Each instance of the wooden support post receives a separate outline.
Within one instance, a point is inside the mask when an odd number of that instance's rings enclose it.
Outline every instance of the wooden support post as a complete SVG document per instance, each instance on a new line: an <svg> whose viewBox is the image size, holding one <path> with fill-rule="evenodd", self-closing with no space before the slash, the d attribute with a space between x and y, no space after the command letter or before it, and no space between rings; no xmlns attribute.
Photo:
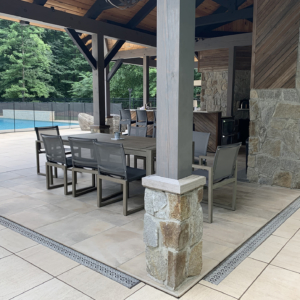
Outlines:
<svg viewBox="0 0 300 300"><path fill-rule="evenodd" d="M104 39L102 34L92 34L92 54L97 62L97 69L93 71L93 106L94 124L91 128L92 132L107 132L107 127L109 130L109 126L105 126L105 88L104 65Z"/></svg>
<svg viewBox="0 0 300 300"><path fill-rule="evenodd" d="M105 108L106 106L105 114L106 118L109 118L110 116L110 83L108 79L107 79L109 72L109 66L107 66L104 71L105 73Z"/></svg>
<svg viewBox="0 0 300 300"><path fill-rule="evenodd" d="M226 116L228 117L232 117L233 115L234 96L235 76L235 63L236 51L236 47L233 46L229 48L229 53L228 72L228 81L227 100L227 111Z"/></svg>
<svg viewBox="0 0 300 300"><path fill-rule="evenodd" d="M192 152L193 105L194 52L195 4L195 0L159 0L157 3L157 22L158 26L157 33L157 58L158 62L157 67L158 71L157 82L157 114L157 175L163 177L174 179L180 179L190 176L192 172L192 166L191 162Z"/></svg>
<svg viewBox="0 0 300 300"><path fill-rule="evenodd" d="M144 56L143 59L143 105L147 104L149 101L149 60L150 60L149 56Z"/></svg>

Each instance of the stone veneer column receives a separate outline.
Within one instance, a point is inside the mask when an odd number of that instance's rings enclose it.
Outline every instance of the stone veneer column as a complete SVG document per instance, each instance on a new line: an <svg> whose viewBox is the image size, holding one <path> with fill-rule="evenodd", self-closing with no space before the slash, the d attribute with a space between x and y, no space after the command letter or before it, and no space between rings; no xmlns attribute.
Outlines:
<svg viewBox="0 0 300 300"><path fill-rule="evenodd" d="M177 289L187 278L199 275L202 269L202 247L203 215L200 203L203 196L203 186L207 180L203 177L193 175L183 179L177 180L165 178L154 175L143 178L142 185L146 187L145 194L145 207L146 213L144 219L144 241L146 245L146 259L148 275L171 290Z"/></svg>

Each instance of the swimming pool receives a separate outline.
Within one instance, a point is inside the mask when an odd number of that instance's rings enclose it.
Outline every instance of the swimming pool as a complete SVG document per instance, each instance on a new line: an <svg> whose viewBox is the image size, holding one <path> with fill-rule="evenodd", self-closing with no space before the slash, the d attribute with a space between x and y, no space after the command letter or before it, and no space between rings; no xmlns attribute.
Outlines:
<svg viewBox="0 0 300 300"><path fill-rule="evenodd" d="M54 122L47 121L43 121L25 120L4 118L0 118L0 131L5 130L29 129L32 128L36 127L53 126L65 126L78 125L78 123L74 123L53 121Z"/></svg>

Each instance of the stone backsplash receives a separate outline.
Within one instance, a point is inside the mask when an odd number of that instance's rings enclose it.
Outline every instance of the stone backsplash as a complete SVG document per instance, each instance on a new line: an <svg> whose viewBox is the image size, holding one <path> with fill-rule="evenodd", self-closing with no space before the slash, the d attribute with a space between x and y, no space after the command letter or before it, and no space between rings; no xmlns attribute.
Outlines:
<svg viewBox="0 0 300 300"><path fill-rule="evenodd" d="M250 111L250 131L249 146L248 169L248 179L252 182L257 182L261 184L274 185L292 188L300 188L300 90L294 89L254 90L251 90Z"/></svg>
<svg viewBox="0 0 300 300"><path fill-rule="evenodd" d="M202 86L201 105L204 109L202 110L213 111L222 111L222 116L226 116L227 104L228 73L228 71L209 72L202 72ZM238 111L238 101L245 99L249 99L250 95L250 71L244 70L236 70L235 75L234 103L233 108L233 113L236 118L239 119L249 118L249 113L244 111Z"/></svg>

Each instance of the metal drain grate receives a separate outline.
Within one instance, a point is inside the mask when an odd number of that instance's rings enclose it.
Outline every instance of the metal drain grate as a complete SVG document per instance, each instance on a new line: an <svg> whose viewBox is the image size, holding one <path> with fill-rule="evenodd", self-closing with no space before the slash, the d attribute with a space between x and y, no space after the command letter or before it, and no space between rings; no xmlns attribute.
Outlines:
<svg viewBox="0 0 300 300"><path fill-rule="evenodd" d="M132 277L102 263L85 255L48 238L38 233L20 225L5 218L0 216L0 224L14 231L19 233L24 236L33 240L71 259L76 262L89 268L123 285L128 288L131 288L140 283L140 281Z"/></svg>
<svg viewBox="0 0 300 300"><path fill-rule="evenodd" d="M300 208L300 198L298 198L287 207L248 240L238 249L227 258L219 265L207 275L204 278L204 280L216 285L217 285L223 280L244 260L259 246L278 228L293 214Z"/></svg>

